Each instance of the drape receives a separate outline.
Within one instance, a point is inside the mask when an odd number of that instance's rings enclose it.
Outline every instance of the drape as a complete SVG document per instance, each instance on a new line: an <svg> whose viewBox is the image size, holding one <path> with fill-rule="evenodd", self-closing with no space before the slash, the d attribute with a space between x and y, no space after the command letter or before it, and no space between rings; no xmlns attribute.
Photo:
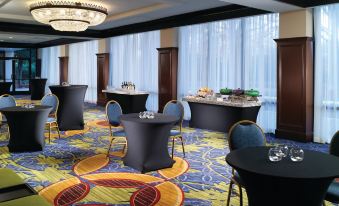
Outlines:
<svg viewBox="0 0 339 206"><path fill-rule="evenodd" d="M75 84L88 85L88 88L86 92L85 101L92 103L96 103L97 99L97 59L96 55L98 52L98 43L97 39L92 41L88 41L79 43L71 44L69 46L69 64L68 79L70 84Z"/></svg>
<svg viewBox="0 0 339 206"><path fill-rule="evenodd" d="M42 48L41 53L41 76L42 78L46 78L48 79L46 85L46 90L50 90L48 88L49 85L58 85L60 80L59 69L59 63L60 49L59 45L54 47Z"/></svg>
<svg viewBox="0 0 339 206"><path fill-rule="evenodd" d="M146 103L147 110L158 111L158 54L157 50L160 46L160 31L152 31L148 32L128 35L115 37L110 38L110 81L109 86L115 88L120 88L123 81L132 82L136 85L136 90L149 92L150 94Z"/></svg>
<svg viewBox="0 0 339 206"><path fill-rule="evenodd" d="M332 137L339 128L339 4L335 4L326 6L316 7L314 10L315 52L315 81L314 86L315 90L314 103L314 141L324 143L329 143Z"/></svg>
<svg viewBox="0 0 339 206"><path fill-rule="evenodd" d="M178 98L180 99L188 94L194 94L201 87L208 87L219 93L219 88L231 88L258 89L264 97L260 98L263 103L258 118L258 122L265 130L265 132L274 132L276 126L275 122L276 110L276 45L273 39L278 37L279 25L279 14L270 14L266 15L235 19L188 26L180 27L179 32L179 80ZM185 119L190 119L190 111L186 102L185 105Z"/></svg>

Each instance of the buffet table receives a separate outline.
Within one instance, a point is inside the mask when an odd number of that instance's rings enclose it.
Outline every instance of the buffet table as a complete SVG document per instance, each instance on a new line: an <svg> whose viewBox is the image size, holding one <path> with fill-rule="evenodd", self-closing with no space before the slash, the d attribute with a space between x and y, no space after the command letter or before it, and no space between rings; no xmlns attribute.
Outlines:
<svg viewBox="0 0 339 206"><path fill-rule="evenodd" d="M237 102L225 101L221 101L211 100L204 98L187 98L183 98L183 101L187 101L190 107L191 113L191 119L189 123L190 127L212 130L222 132L228 132L228 131L232 125L241 120L248 120L256 122L257 116L261 106L261 103L256 101Z"/></svg>
<svg viewBox="0 0 339 206"><path fill-rule="evenodd" d="M30 79L30 86L31 96L31 100L41 100L43 97L45 93L45 88L47 80L48 79Z"/></svg>
<svg viewBox="0 0 339 206"><path fill-rule="evenodd" d="M55 85L53 86L49 86L51 92L57 96L59 100L59 107L57 113L57 119L59 128L61 131L72 130L80 130L84 129L83 109L84 105L84 100L86 92L88 85L75 85L65 86Z"/></svg>
<svg viewBox="0 0 339 206"><path fill-rule="evenodd" d="M121 90L103 90L102 92L106 94L106 97L108 101L113 100L117 101L120 105L122 109L123 113L123 114L136 113L142 112L147 110L146 107L146 103L149 93L145 92L137 91L131 91L125 90L127 91Z"/></svg>

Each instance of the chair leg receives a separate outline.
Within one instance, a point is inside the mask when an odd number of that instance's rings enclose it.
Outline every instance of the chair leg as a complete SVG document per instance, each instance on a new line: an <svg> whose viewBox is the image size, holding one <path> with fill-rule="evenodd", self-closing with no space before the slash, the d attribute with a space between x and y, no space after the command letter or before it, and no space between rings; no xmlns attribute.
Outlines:
<svg viewBox="0 0 339 206"><path fill-rule="evenodd" d="M238 187L239 185L239 189L240 197L239 195L240 201L240 206L243 206L243 197L242 188L239 184Z"/></svg>
<svg viewBox="0 0 339 206"><path fill-rule="evenodd" d="M49 143L51 143L51 124L49 124Z"/></svg>
<svg viewBox="0 0 339 206"><path fill-rule="evenodd" d="M112 143L114 139L114 137L113 137L110 142L109 147L107 152L107 156L106 156L108 159L110 151L112 144Z"/></svg>
<svg viewBox="0 0 339 206"><path fill-rule="evenodd" d="M113 136L113 133L111 125L109 125L110 135L111 136Z"/></svg>
<svg viewBox="0 0 339 206"><path fill-rule="evenodd" d="M227 201L227 206L231 205L230 204L230 200L233 187L232 188L233 184L232 179L230 182L228 194Z"/></svg>
<svg viewBox="0 0 339 206"><path fill-rule="evenodd" d="M178 137L181 139L182 148L183 152L183 156L185 157L185 149L184 148L183 137L181 136Z"/></svg>
<svg viewBox="0 0 339 206"><path fill-rule="evenodd" d="M175 138L173 136L172 141L172 160L174 156L174 148Z"/></svg>
<svg viewBox="0 0 339 206"><path fill-rule="evenodd" d="M10 137L10 133L9 126L7 126L7 131L8 129L7 134L8 140Z"/></svg>
<svg viewBox="0 0 339 206"><path fill-rule="evenodd" d="M60 133L59 126L58 128L58 124L59 123L55 122L56 123L56 127L58 134L58 138L60 139L61 138Z"/></svg>

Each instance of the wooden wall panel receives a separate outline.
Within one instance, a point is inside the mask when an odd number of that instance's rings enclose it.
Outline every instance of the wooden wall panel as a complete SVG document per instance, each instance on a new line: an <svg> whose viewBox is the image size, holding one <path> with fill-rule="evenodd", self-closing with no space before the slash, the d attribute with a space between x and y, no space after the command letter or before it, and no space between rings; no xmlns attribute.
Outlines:
<svg viewBox="0 0 339 206"><path fill-rule="evenodd" d="M106 104L106 97L102 90L105 90L108 84L109 76L109 53L99 53L101 54L97 54L97 104L103 106Z"/></svg>
<svg viewBox="0 0 339 206"><path fill-rule="evenodd" d="M280 39L276 40L278 47L278 81L277 90L277 122L276 137L285 138L303 141L313 141L313 94L314 96L313 87L313 43L312 38L306 37L294 38Z"/></svg>
<svg viewBox="0 0 339 206"><path fill-rule="evenodd" d="M170 47L166 48L159 48L158 51L159 57L158 55L159 62L158 75L158 81L159 89L158 87L159 97L159 111L162 112L163 108L168 101L177 99L177 78L178 56L178 48L176 47Z"/></svg>
<svg viewBox="0 0 339 206"><path fill-rule="evenodd" d="M59 61L60 73L60 84L62 84L64 82L68 82L68 67L69 57L67 56L63 57L59 57Z"/></svg>

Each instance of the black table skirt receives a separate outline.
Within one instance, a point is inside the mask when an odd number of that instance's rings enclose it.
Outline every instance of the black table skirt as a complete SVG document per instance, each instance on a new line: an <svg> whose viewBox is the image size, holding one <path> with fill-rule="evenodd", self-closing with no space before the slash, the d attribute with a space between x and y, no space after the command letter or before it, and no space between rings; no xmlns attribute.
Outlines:
<svg viewBox="0 0 339 206"><path fill-rule="evenodd" d="M120 105L122 109L123 113L123 114L136 113L142 112L147 110L146 107L146 102L149 95L150 94L142 94L132 95L124 94L110 93L106 93L106 97L108 101L113 100L117 101Z"/></svg>
<svg viewBox="0 0 339 206"><path fill-rule="evenodd" d="M59 99L59 106L57 114L58 124L60 131L75 130L80 130L84 129L84 121L83 116L84 100L86 92L88 85L80 85L62 86L56 85L58 86L49 86L52 93L56 95Z"/></svg>
<svg viewBox="0 0 339 206"><path fill-rule="evenodd" d="M35 106L35 108L28 109L18 106L16 107L10 107L0 110L5 116L7 120L10 132L10 137L8 147L10 152L18 152L39 151L43 150L45 143L44 131L46 122L49 114L53 107L45 106Z"/></svg>
<svg viewBox="0 0 339 206"><path fill-rule="evenodd" d="M0 82L0 95L6 94L10 94L10 88L12 84L12 82Z"/></svg>
<svg viewBox="0 0 339 206"><path fill-rule="evenodd" d="M225 106L209 104L190 102L188 102L191 112L191 119L189 123L189 127L204 129L212 130L222 132L228 132L231 126L237 122L243 120L249 120L255 122L257 118L259 110L260 110L260 106L250 107L239 107Z"/></svg>
<svg viewBox="0 0 339 206"><path fill-rule="evenodd" d="M288 157L279 162L270 162L268 159L268 148L258 147L238 150L230 153L226 159L227 163L236 169L244 183L250 206L264 206L272 205L279 206L294 205L317 206L321 206L330 183L332 182L334 178L339 176L339 158L318 152L310 151L305 151L304 161L300 162L292 162Z"/></svg>
<svg viewBox="0 0 339 206"><path fill-rule="evenodd" d="M30 79L30 86L31 96L31 100L41 100L45 94L45 88L47 80L48 79Z"/></svg>
<svg viewBox="0 0 339 206"><path fill-rule="evenodd" d="M168 152L168 141L171 129L178 120L176 117L159 114L156 115L155 119L151 120L145 120L139 119L138 114L130 114L121 116L121 121L125 129L127 137L128 147L127 152L123 160L124 164L133 168L143 173L160 169L172 167L175 161L171 158Z"/></svg>

